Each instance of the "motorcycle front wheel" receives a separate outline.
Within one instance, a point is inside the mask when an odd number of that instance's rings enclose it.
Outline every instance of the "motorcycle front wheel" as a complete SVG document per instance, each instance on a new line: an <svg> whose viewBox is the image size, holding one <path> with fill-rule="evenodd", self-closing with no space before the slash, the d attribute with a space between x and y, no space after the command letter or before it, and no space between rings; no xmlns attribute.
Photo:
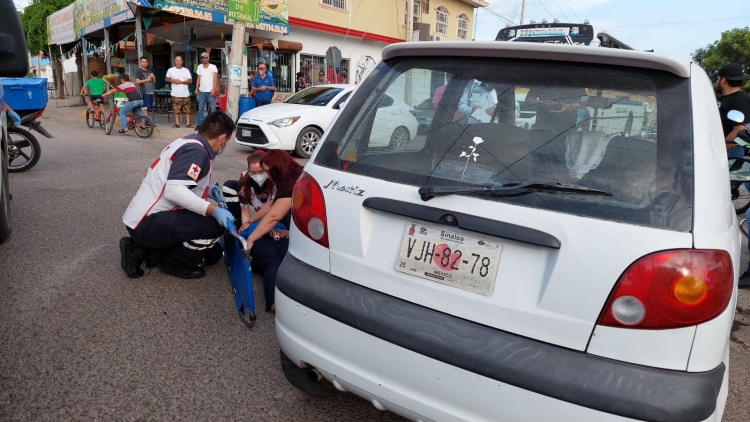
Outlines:
<svg viewBox="0 0 750 422"><path fill-rule="evenodd" d="M28 131L18 127L8 128L8 139L9 165L8 172L15 173L27 171L37 164L41 155L41 148L37 139Z"/></svg>

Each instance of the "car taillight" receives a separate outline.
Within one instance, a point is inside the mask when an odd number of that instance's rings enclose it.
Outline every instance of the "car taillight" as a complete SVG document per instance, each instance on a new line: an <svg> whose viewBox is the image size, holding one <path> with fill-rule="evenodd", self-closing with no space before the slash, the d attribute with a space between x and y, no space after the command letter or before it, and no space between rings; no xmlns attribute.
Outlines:
<svg viewBox="0 0 750 422"><path fill-rule="evenodd" d="M295 184L292 199L292 215L295 224L300 231L315 242L327 248L329 247L327 229L325 202L322 190L315 180L311 176L306 173L302 174Z"/></svg>
<svg viewBox="0 0 750 422"><path fill-rule="evenodd" d="M619 279L597 323L606 326L645 329L658 329L675 328L699 324L715 317L725 309L731 299L734 283L734 275L731 258L726 251L712 250L673 250L655 253L641 258L632 264Z"/></svg>

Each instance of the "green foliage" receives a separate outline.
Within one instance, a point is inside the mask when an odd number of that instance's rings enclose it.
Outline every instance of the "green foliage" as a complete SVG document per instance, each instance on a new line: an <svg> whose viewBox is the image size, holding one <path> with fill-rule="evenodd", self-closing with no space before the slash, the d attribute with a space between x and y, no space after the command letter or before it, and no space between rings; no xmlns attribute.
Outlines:
<svg viewBox="0 0 750 422"><path fill-rule="evenodd" d="M20 17L26 37L28 51L35 56L40 51L48 52L48 33L47 18L52 14L74 2L74 0L37 0L25 8ZM59 50L52 49L52 53L54 57L59 56Z"/></svg>
<svg viewBox="0 0 750 422"><path fill-rule="evenodd" d="M743 65L746 74L750 72L750 28L747 27L743 28L737 28L723 32L720 40L718 40L704 48L699 49L694 52L692 56L693 60L705 70L710 75L714 74L723 66L728 63L739 63ZM750 92L750 80L747 80L743 86L743 91Z"/></svg>

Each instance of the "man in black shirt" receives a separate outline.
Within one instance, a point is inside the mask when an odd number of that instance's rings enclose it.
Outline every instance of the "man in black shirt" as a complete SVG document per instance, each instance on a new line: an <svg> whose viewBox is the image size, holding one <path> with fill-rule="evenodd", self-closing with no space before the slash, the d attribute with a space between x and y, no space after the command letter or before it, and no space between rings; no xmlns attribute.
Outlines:
<svg viewBox="0 0 750 422"><path fill-rule="evenodd" d="M725 140L730 142L734 141L738 132L744 128L744 125L729 120L727 116L728 112L732 110L736 110L743 113L745 119L743 123L750 123L750 96L741 90L742 83L748 77L744 74L741 64L732 63L724 66L720 69L715 85L715 91L721 95L718 102ZM727 148L730 148L736 144L727 144Z"/></svg>

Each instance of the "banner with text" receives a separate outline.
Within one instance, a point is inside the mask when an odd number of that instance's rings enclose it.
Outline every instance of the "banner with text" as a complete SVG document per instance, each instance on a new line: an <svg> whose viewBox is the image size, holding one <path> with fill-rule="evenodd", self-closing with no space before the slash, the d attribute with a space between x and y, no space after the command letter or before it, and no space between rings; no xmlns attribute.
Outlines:
<svg viewBox="0 0 750 422"><path fill-rule="evenodd" d="M70 5L60 10L49 16L47 21L48 29L48 44L54 45L59 44L64 44L73 42L80 38L75 29L75 13L74 4L70 4Z"/></svg>
<svg viewBox="0 0 750 422"><path fill-rule="evenodd" d="M82 36L126 20L133 19L134 15L127 5L127 0L76 0L75 5L76 15L76 32Z"/></svg>
<svg viewBox="0 0 750 422"><path fill-rule="evenodd" d="M241 22L250 23L256 25L260 24L260 0L227 0L227 15L229 19Z"/></svg>
<svg viewBox="0 0 750 422"><path fill-rule="evenodd" d="M234 23L233 19L228 16L228 0L155 0L152 5L156 9L192 18L230 25ZM249 4L255 3L259 14L258 23L245 23L248 28L283 34L289 34L288 11L287 0L245 0ZM243 0L229 0L233 3L241 3Z"/></svg>

